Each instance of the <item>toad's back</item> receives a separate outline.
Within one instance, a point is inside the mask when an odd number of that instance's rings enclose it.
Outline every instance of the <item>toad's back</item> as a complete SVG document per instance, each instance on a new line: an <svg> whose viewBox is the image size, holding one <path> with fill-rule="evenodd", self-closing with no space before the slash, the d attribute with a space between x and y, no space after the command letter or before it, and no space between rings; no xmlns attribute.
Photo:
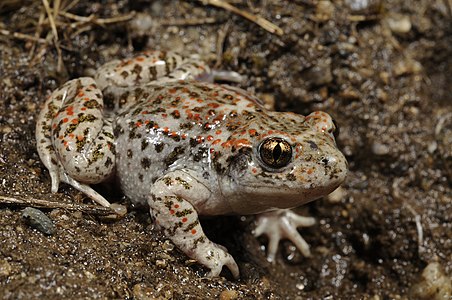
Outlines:
<svg viewBox="0 0 452 300"><path fill-rule="evenodd" d="M234 133L240 128L246 128L249 121L265 114L258 99L246 94L241 90L233 87L208 84L195 81L182 81L180 82L168 83L163 86L151 86L135 90L131 97L135 98L130 106L126 106L115 120L114 127L117 155L117 173L124 191L134 201L145 203L149 194L149 189L153 182L165 172L176 169L189 169L197 173L206 180L216 182L218 178L216 171L221 169L214 157L227 156L237 148L235 144L240 143L252 144L253 135L246 131L240 139L234 139Z"/></svg>

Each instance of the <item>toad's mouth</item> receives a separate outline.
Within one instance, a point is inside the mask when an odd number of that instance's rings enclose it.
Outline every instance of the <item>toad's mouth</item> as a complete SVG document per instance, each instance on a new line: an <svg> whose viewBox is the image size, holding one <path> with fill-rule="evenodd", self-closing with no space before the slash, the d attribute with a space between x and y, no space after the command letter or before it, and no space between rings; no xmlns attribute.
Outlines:
<svg viewBox="0 0 452 300"><path fill-rule="evenodd" d="M294 189L293 187L285 186L271 187L263 185L241 185L236 187L236 191L227 196L227 200L233 211L238 214L254 214L277 209L285 209L297 207L322 197L334 191L342 182L337 182L327 186L313 186L310 188L304 188Z"/></svg>

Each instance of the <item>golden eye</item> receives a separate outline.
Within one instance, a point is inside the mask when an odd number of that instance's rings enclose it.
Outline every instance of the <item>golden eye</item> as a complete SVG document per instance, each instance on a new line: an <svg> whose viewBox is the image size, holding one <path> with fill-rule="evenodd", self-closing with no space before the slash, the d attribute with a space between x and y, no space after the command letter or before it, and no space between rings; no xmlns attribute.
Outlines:
<svg viewBox="0 0 452 300"><path fill-rule="evenodd" d="M290 144L283 139L279 138L272 137L274 138L269 138L263 141L260 145L258 151L260 155L261 160L269 167L274 168L281 168L289 164L292 158L292 148Z"/></svg>

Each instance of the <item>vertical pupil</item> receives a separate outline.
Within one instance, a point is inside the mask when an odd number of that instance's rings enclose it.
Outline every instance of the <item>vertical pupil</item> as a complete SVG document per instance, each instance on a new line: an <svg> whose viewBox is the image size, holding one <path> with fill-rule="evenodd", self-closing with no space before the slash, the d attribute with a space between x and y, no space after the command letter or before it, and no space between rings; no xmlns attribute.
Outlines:
<svg viewBox="0 0 452 300"><path fill-rule="evenodd" d="M282 153L282 149L281 148L280 143L276 143L278 144L273 148L273 158L276 162L277 161L280 159Z"/></svg>

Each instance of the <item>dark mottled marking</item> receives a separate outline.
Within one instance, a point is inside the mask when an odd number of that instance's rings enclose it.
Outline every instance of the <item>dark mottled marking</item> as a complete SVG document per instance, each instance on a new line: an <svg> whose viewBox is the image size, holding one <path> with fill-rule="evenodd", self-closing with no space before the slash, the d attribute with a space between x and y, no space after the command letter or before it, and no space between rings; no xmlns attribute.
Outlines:
<svg viewBox="0 0 452 300"><path fill-rule="evenodd" d="M193 155L193 160L196 162L198 162L202 160L202 158L207 157L207 154L209 150L209 148L205 147L200 147L198 151Z"/></svg>
<svg viewBox="0 0 452 300"><path fill-rule="evenodd" d="M199 220L197 220L187 225L187 227L183 230L186 232L188 232L195 228L198 224L199 226Z"/></svg>
<svg viewBox="0 0 452 300"><path fill-rule="evenodd" d="M114 155L116 155L116 149L115 144L109 141L107 141L107 144L109 148L111 153Z"/></svg>
<svg viewBox="0 0 452 300"><path fill-rule="evenodd" d="M133 157L133 151L130 149L128 149L127 152L127 156L129 159Z"/></svg>
<svg viewBox="0 0 452 300"><path fill-rule="evenodd" d="M144 179L143 174L139 173L138 176L138 180L139 178L140 182L143 182L143 177Z"/></svg>
<svg viewBox="0 0 452 300"><path fill-rule="evenodd" d="M113 133L115 138L120 137L118 136L124 134L124 128L123 130L122 126L118 125L114 127Z"/></svg>
<svg viewBox="0 0 452 300"><path fill-rule="evenodd" d="M149 72L151 81L153 81L157 79L157 71L155 66L150 66L149 68Z"/></svg>
<svg viewBox="0 0 452 300"><path fill-rule="evenodd" d="M156 143L154 144L155 150L158 153L160 153L163 149L165 145L164 143L158 142L160 143Z"/></svg>
<svg viewBox="0 0 452 300"><path fill-rule="evenodd" d="M165 185L170 186L172 185L172 179L169 177L165 177L162 179L165 184ZM171 209L171 206L170 207Z"/></svg>
<svg viewBox="0 0 452 300"><path fill-rule="evenodd" d="M142 158L141 161L141 165L144 169L148 169L149 168L151 164L151 160L150 159L145 157L146 158Z"/></svg>
<svg viewBox="0 0 452 300"><path fill-rule="evenodd" d="M103 158L105 153L101 152L102 148L103 148L101 144L99 144L93 152L92 154L92 158L89 162L90 165L98 160Z"/></svg>
<svg viewBox="0 0 452 300"><path fill-rule="evenodd" d="M139 107L137 108L132 112L132 116L135 116L139 114L140 112L141 114L142 109L143 108Z"/></svg>
<svg viewBox="0 0 452 300"><path fill-rule="evenodd" d="M94 116L95 115L89 114L86 115L81 113L79 114L78 115L78 121L79 123L86 122L92 122L98 119Z"/></svg>
<svg viewBox="0 0 452 300"><path fill-rule="evenodd" d="M176 134L177 135L172 135L170 132L169 137L175 141L175 142L179 142L181 140L180 136Z"/></svg>
<svg viewBox="0 0 452 300"><path fill-rule="evenodd" d="M230 100L230 101L234 99L234 97L230 94L225 94L221 97L224 99Z"/></svg>
<svg viewBox="0 0 452 300"><path fill-rule="evenodd" d="M99 102L93 99L92 98L91 100L84 102L83 106L87 108L93 109L94 108L101 108L101 106Z"/></svg>
<svg viewBox="0 0 452 300"><path fill-rule="evenodd" d="M142 151L146 149L148 147L149 143L146 139L142 139L141 144L141 149Z"/></svg>
<svg viewBox="0 0 452 300"><path fill-rule="evenodd" d="M205 243L205 238L206 237L202 236L193 241L193 245L192 248L193 250L197 248L198 247L198 243L199 244Z"/></svg>
<svg viewBox="0 0 452 300"><path fill-rule="evenodd" d="M176 147L175 147L171 153L164 159L165 164L168 166L169 166L175 162L180 154L184 153L184 148L180 146Z"/></svg>
<svg viewBox="0 0 452 300"><path fill-rule="evenodd" d="M191 185L186 181L179 177L176 177L175 180L186 189L187 189L187 190L191 188Z"/></svg>
<svg viewBox="0 0 452 300"><path fill-rule="evenodd" d="M246 110L245 109L242 113L242 114L245 118L247 120L251 120L257 117L251 112Z"/></svg>
<svg viewBox="0 0 452 300"><path fill-rule="evenodd" d="M67 128L65 131L65 135L67 135L75 131L75 130L78 126L78 124L75 124L71 123Z"/></svg>
<svg viewBox="0 0 452 300"><path fill-rule="evenodd" d="M292 181L296 181L296 176L293 174L290 173L286 175L287 180Z"/></svg>
<svg viewBox="0 0 452 300"><path fill-rule="evenodd" d="M125 79L128 77L129 73L127 71L123 71L123 73L122 71L120 75Z"/></svg>
<svg viewBox="0 0 452 300"><path fill-rule="evenodd" d="M180 127L180 129L188 130L192 129L194 125L193 124L192 122L189 122L185 123L181 123L179 127Z"/></svg>
<svg viewBox="0 0 452 300"><path fill-rule="evenodd" d="M190 138L190 139L189 143L192 148L196 147L198 144L197 140L193 138Z"/></svg>
<svg viewBox="0 0 452 300"><path fill-rule="evenodd" d="M239 126L236 124L227 123L226 126L227 130L230 131L235 131Z"/></svg>
<svg viewBox="0 0 452 300"><path fill-rule="evenodd" d="M105 162L105 167L109 168L113 163L112 159L109 157L108 156Z"/></svg>
<svg viewBox="0 0 452 300"><path fill-rule="evenodd" d="M172 113L171 111L171 116L173 116L173 118L178 119L180 118L180 112L176 110L175 109Z"/></svg>

